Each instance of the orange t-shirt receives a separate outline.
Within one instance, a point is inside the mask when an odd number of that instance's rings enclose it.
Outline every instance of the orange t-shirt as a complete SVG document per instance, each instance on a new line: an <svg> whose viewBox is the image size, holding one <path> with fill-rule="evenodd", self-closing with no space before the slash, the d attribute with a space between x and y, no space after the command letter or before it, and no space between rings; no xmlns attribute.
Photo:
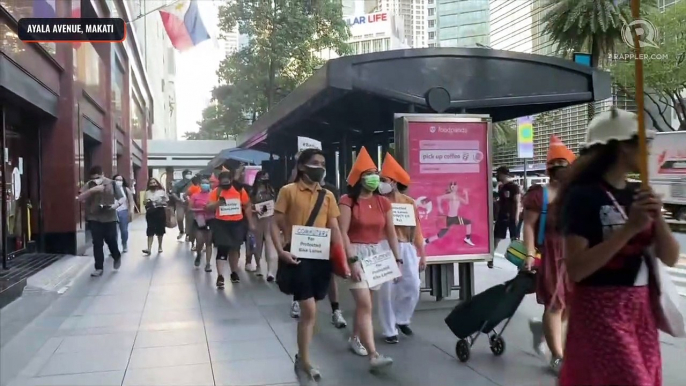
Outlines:
<svg viewBox="0 0 686 386"><path fill-rule="evenodd" d="M387 214L392 208L391 202L386 197L375 195L368 198L358 198L357 202L353 207L353 200L347 195L343 195L340 200L340 205L351 207L352 216L348 234L351 243L362 244L377 244L386 238L385 230Z"/></svg>
<svg viewBox="0 0 686 386"><path fill-rule="evenodd" d="M187 192L187 196L190 197L195 194L200 192L201 191L201 187L197 185L192 185L188 188Z"/></svg>
<svg viewBox="0 0 686 386"><path fill-rule="evenodd" d="M220 194L225 199L226 205L217 207L215 218L219 220L228 221L242 221L244 216L243 213L244 207L250 203L250 199L246 190L241 188L240 192L233 186L228 189L221 189L218 187L213 190L210 195L210 202L218 202Z"/></svg>

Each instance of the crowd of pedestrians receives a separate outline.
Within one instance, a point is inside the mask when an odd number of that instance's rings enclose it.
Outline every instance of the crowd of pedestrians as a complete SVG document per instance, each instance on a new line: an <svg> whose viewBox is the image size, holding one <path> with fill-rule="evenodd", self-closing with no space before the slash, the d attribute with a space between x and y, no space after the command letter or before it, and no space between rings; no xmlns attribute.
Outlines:
<svg viewBox="0 0 686 386"><path fill-rule="evenodd" d="M227 276L234 285L240 283L239 262L243 247L246 254L245 270L276 284L280 291L292 297L291 316L298 319L295 370L302 376L317 381L322 377L310 352L318 302L329 296L332 324L337 328L348 327L338 304L339 288L349 290L355 305L348 345L354 354L368 358L372 372L391 366L393 359L380 353L374 340L374 297L384 343L400 344L400 336L412 336L411 322L420 294L420 273L427 265L424 237L414 200L405 194L412 178L389 153L380 169L362 146L347 178L347 194L340 197L336 188L326 182L326 158L320 150L310 148L299 153L289 182L277 191L267 171L258 172L252 185L245 184L243 165L228 162L219 174L194 176L187 170L168 192L155 177L149 180L143 196L148 242L144 255L150 255L156 237L160 254L166 229L178 225L178 239L191 243L195 267L200 268L204 258L204 271L213 272L211 261L215 254L216 287L223 290ZM627 182L629 174L638 171L639 159L636 115L629 112L614 110L597 115L589 125L586 144L578 158L555 136L551 140L545 169L551 181L546 186L535 185L523 194L506 166L496 169L498 183L493 232L496 245L503 239L521 239L527 254L523 269L536 271L536 300L545 307L541 320L531 320L534 351L541 355L550 352L549 368L559 375L559 385L661 385L661 364L654 288L657 259L670 267L678 261L679 247L661 214L661 202L652 190ZM85 202L86 215L93 238L96 277L103 275L103 245L107 243L116 270L122 264L117 232L119 228L123 253L127 251L128 228L135 206L132 192L123 176L105 178L100 167L94 167L78 198ZM361 260L383 253L391 253L402 276L370 287ZM297 249L294 229L330 238L331 252L325 256L304 257ZM393 205L414 206L415 226L400 225L393 216ZM455 213L459 225L469 225Z"/></svg>

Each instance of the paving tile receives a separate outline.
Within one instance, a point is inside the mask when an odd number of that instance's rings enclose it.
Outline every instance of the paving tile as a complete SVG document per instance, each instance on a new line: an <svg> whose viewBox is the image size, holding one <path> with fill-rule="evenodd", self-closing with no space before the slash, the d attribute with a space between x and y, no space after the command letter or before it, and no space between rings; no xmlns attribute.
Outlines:
<svg viewBox="0 0 686 386"><path fill-rule="evenodd" d="M126 375L124 379L123 386L215 386L212 369L209 363L206 364L156 368L134 369L127 370Z"/></svg>
<svg viewBox="0 0 686 386"><path fill-rule="evenodd" d="M135 331L126 333L121 333L98 335L85 335L64 337L56 352L57 354L78 352L87 351L100 351L123 350L131 350L133 346L136 335Z"/></svg>
<svg viewBox="0 0 686 386"><path fill-rule="evenodd" d="M133 350L129 364L128 369L159 367L188 365L210 363L209 350L206 342L201 344L146 348L138 348Z"/></svg>
<svg viewBox="0 0 686 386"><path fill-rule="evenodd" d="M94 372L75 374L39 377L31 378L22 380L21 386L120 386L124 378L124 370L119 371Z"/></svg>
<svg viewBox="0 0 686 386"><path fill-rule="evenodd" d="M181 345L194 344L206 342L205 329L203 327L199 328L179 329L173 330L149 331L140 331L136 337L134 348L159 347Z"/></svg>
<svg viewBox="0 0 686 386"><path fill-rule="evenodd" d="M253 325L231 326L222 326L206 325L206 332L208 341L215 341L219 342L230 341L239 341L252 340L269 337L274 335L274 333L270 327L265 325Z"/></svg>
<svg viewBox="0 0 686 386"><path fill-rule="evenodd" d="M71 353L54 354L40 371L39 376L71 374L75 374L91 372L96 372L122 370L126 369L131 351L129 350L113 350L109 351L87 351Z"/></svg>
<svg viewBox="0 0 686 386"><path fill-rule="evenodd" d="M277 338L275 336L265 339L241 341L217 342L213 341L209 342L210 355L213 362L222 361L235 361L256 359L283 358L291 359L290 357Z"/></svg>
<svg viewBox="0 0 686 386"><path fill-rule="evenodd" d="M142 325L161 323L170 321L181 322L202 322L202 315L199 309L175 310L159 311L146 309L143 313L141 321Z"/></svg>
<svg viewBox="0 0 686 386"><path fill-rule="evenodd" d="M297 382L292 361L288 358L270 358L264 359L224 362L212 362L215 378L216 386L228 386L271 385Z"/></svg>

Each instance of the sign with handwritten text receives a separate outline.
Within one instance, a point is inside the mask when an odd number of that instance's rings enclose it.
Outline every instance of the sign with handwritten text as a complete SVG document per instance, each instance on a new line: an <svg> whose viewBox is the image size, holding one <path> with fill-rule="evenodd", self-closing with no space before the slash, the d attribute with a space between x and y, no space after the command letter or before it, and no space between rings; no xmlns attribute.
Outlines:
<svg viewBox="0 0 686 386"><path fill-rule="evenodd" d="M392 206L394 226L407 226L412 227L416 226L416 220L414 208L413 204L407 204L393 203Z"/></svg>
<svg viewBox="0 0 686 386"><path fill-rule="evenodd" d="M382 284L400 277L402 275L392 252L390 251L385 251L385 252L378 254L360 258L360 260L364 273L365 278L368 284L369 288L373 288Z"/></svg>
<svg viewBox="0 0 686 386"><path fill-rule="evenodd" d="M331 231L330 229L313 227L299 226L293 226L291 238L291 252L296 258L305 259L329 260Z"/></svg>

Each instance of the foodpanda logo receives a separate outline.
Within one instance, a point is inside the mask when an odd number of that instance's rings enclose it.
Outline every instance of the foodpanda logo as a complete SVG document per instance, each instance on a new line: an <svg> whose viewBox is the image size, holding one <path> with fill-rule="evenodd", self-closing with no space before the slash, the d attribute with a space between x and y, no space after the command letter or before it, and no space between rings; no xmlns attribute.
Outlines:
<svg viewBox="0 0 686 386"><path fill-rule="evenodd" d="M441 127L439 126L438 128L432 127L432 133L438 131L438 133L449 134L457 134L457 133L461 134L465 134L468 132L467 129L463 128L449 127Z"/></svg>
<svg viewBox="0 0 686 386"><path fill-rule="evenodd" d="M430 133L432 133L432 134L436 132L436 128L435 126L431 126L430 129Z"/></svg>

